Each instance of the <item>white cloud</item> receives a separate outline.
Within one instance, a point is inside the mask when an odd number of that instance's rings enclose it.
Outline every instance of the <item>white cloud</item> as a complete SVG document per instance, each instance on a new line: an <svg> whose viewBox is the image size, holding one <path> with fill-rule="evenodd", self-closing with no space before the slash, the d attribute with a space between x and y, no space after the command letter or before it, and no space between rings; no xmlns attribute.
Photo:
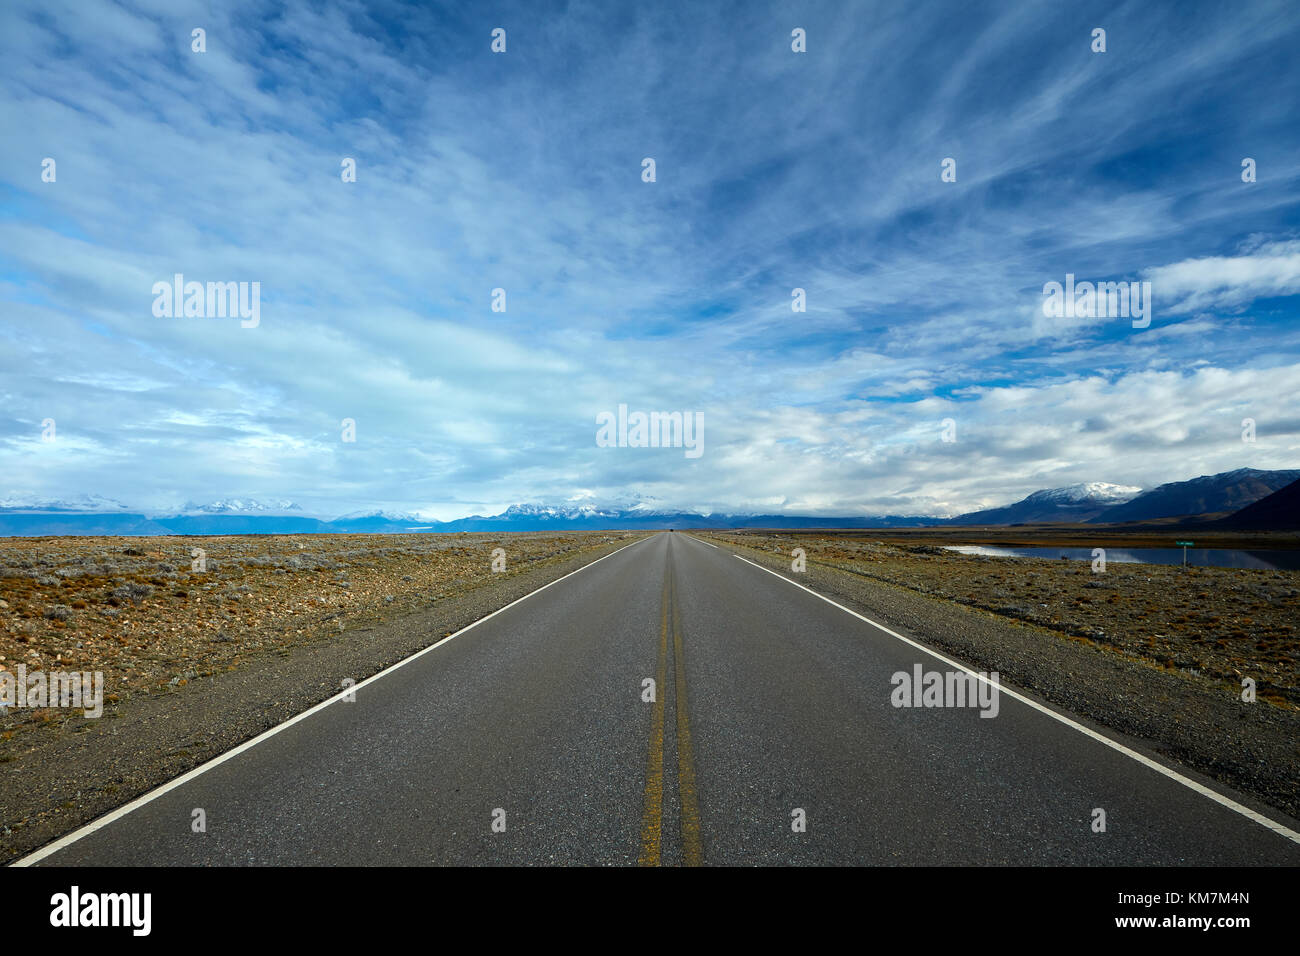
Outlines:
<svg viewBox="0 0 1300 956"><path fill-rule="evenodd" d="M1159 311L1172 314L1241 307L1259 298L1300 294L1300 241L1267 243L1251 254L1231 257L1213 256L1186 260L1145 270L1144 277L1152 282L1153 296L1160 298Z"/></svg>
<svg viewBox="0 0 1300 956"><path fill-rule="evenodd" d="M667 507L893 513L961 510L1076 481L1159 482L1219 467L1294 465L1297 329L1247 316L1199 315L1297 291L1300 244L1275 239L1290 208L1276 192L1231 193L1199 167L1162 170L1157 183L1115 181L1130 152L1172 134L1158 119L1188 89L1209 92L1253 50L1286 39L1257 12L1228 11L1168 56L1131 58L1121 72L1074 59L1068 16L1014 9L941 36L923 10L882 21L864 9L808 12L816 53L796 63L771 32L768 13L693 11L689 32L669 7L627 19L599 5L567 19L518 10L528 29L507 59L463 52L463 26L411 7L408 24L379 23L372 8L216 6L84 0L77 16L18 1L1 13L0 124L0 180L14 201L1 224L0 469L16 487L57 495L97 492L140 505L231 497L292 498L335 514L375 505L448 517L522 500L655 500ZM1041 323L1038 288L1063 274L1146 276L1156 285L1156 321L1142 335L1113 322ZM705 412L705 457L595 447L594 413L618 405ZM193 279L261 281L263 325L153 318L150 287L178 271ZM1247 449L1222 438L1247 407L1258 413L1260 443ZM46 415L60 421L59 445L37 448L33 431ZM1156 36L1157 14L1128 11L1133 36ZM938 183L938 159L959 154L959 183ZM58 157L58 184L39 183L39 157ZM638 181L642 156L660 159L658 184ZM208 29L209 54L189 53L191 26ZM358 159L358 183L340 183L341 157ZM942 418L959 422L955 446L937 441ZM339 442L341 418L357 419L358 443ZM792 287L807 289L809 312L790 312ZM508 312L489 311L490 289L507 289ZM1251 236L1234 246L1236 221L1250 221Z"/></svg>

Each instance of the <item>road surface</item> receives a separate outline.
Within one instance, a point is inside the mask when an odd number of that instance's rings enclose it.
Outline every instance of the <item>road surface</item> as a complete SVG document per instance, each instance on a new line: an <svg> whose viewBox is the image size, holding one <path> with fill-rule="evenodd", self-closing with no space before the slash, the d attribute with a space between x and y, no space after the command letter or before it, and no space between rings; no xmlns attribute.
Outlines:
<svg viewBox="0 0 1300 956"><path fill-rule="evenodd" d="M898 707L891 702L897 672L954 670L950 663L791 582L683 532L662 532L593 563L356 687L355 698L326 704L27 858L42 865L473 864L751 865L756 864L1134 864L1300 864L1294 821L1231 804L1244 799L1216 786L1216 797L1003 690L995 718L974 707Z"/></svg>

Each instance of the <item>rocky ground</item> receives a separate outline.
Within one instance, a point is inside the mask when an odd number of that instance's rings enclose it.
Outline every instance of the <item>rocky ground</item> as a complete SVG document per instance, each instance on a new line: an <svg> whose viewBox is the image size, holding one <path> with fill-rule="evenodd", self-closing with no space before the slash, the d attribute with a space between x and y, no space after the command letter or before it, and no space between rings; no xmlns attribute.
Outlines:
<svg viewBox="0 0 1300 956"><path fill-rule="evenodd" d="M0 669L103 671L107 696L102 720L51 707L0 712L0 860L14 858L229 749L338 692L341 676L358 681L546 583L642 536L638 532L569 534L6 539L0 549ZM904 535L699 533L786 574L795 546L807 552L806 583L923 642L987 671L1117 737L1258 799L1258 809L1300 817L1300 600L1300 573L1112 564L1099 576L1085 563L957 555ZM1241 701L1242 676L1257 680L1258 703ZM505 550L506 571L491 570L495 548ZM204 570L194 570L192 548L204 547Z"/></svg>
<svg viewBox="0 0 1300 956"><path fill-rule="evenodd" d="M1182 765L1187 773L1223 783L1260 802L1256 810L1300 819L1300 683L1300 573L1108 563L1104 574L1094 574L1087 562L970 556L944 551L937 543L914 544L902 533L883 541L866 533L691 532L778 571L976 669L999 672L1002 680L1138 749ZM1256 702L1243 701L1243 676L1256 680ZM793 548L805 550L807 571L792 572Z"/></svg>
<svg viewBox="0 0 1300 956"><path fill-rule="evenodd" d="M613 533L598 535L361 535L183 538L9 538L0 549L0 669L13 671L20 662L32 671L104 671L109 704L240 666L259 653L288 648L323 635L424 609L453 594L488 584L497 573L492 571L492 550L504 550L504 574L624 537ZM0 736L0 761L21 730L67 716L51 710L15 710L5 718Z"/></svg>
<svg viewBox="0 0 1300 956"><path fill-rule="evenodd" d="M342 676L358 681L569 571L642 536L632 532L585 533L295 536L5 539L0 550L0 670L103 672L105 708L98 720L61 707L15 708L0 713L0 856L13 857L165 781L338 692ZM493 550L504 550L505 571L492 571ZM204 570L195 570L193 548L204 548Z"/></svg>
<svg viewBox="0 0 1300 956"><path fill-rule="evenodd" d="M1215 680L1240 693L1243 677L1253 678L1260 700L1300 711L1300 572L1109 563L1101 573L1093 572L1089 562L966 555L945 550L939 545L878 541L869 536L763 533L740 533L714 536L764 551L789 554L796 547L804 549L808 561L870 577L1038 626L1079 642L1095 645L1139 662Z"/></svg>

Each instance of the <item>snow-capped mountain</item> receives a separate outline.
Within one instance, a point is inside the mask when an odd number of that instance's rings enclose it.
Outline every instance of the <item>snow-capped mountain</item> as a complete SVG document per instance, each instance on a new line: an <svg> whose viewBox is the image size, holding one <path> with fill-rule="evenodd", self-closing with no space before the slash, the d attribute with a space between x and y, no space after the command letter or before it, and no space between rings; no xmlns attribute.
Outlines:
<svg viewBox="0 0 1300 956"><path fill-rule="evenodd" d="M332 520L336 522L347 522L365 519L380 519L400 523L429 523L417 514L406 512L394 512L382 510L360 510L343 515Z"/></svg>
<svg viewBox="0 0 1300 956"><path fill-rule="evenodd" d="M11 495L0 498L0 511L77 512L109 513L128 511L128 506L116 500L107 498L97 494L81 494L67 498L55 498Z"/></svg>
<svg viewBox="0 0 1300 956"><path fill-rule="evenodd" d="M755 528L775 529L931 527L945 525L1000 525L1041 522L1140 521L1172 516L1214 515L1241 509L1300 478L1300 470L1240 470L1162 485L1151 491L1105 482L1084 482L1035 492L1013 504L947 518L911 515L827 516L709 513L665 509L656 501L635 496L621 503L599 502L587 495L559 504L527 503L511 505L498 514L439 521L404 512L372 511L354 512L329 521L307 516L293 500L232 498L201 505L190 503L181 514L145 516L116 501L94 494L59 499L12 495L0 499L0 535L156 534L268 534L565 531L626 529ZM1295 490L1276 505L1294 510ZM1275 519L1275 509L1252 519L1265 524Z"/></svg>
<svg viewBox="0 0 1300 956"><path fill-rule="evenodd" d="M1023 499L1010 505L959 515L951 521L959 525L1010 524L1037 522L1071 522L1086 521L1097 516L1107 509L1131 500L1142 492L1142 488L1103 482L1084 482L1057 488L1035 491Z"/></svg>
<svg viewBox="0 0 1300 956"><path fill-rule="evenodd" d="M356 511L324 523L321 530L338 533L400 533L435 530L437 522L412 513L380 511Z"/></svg>
<svg viewBox="0 0 1300 956"><path fill-rule="evenodd" d="M890 527L942 524L944 519L925 517L811 517L807 516L704 514L655 508L641 502L629 508L590 505L564 506L534 504L512 505L501 514L487 517L477 515L436 525L432 530L485 532L498 531L643 529L766 528L819 528Z"/></svg>
<svg viewBox="0 0 1300 956"><path fill-rule="evenodd" d="M1202 476L1190 480L1163 484L1126 502L1115 505L1096 517L1096 522L1115 522L1144 521L1172 517L1232 512L1257 502L1300 478L1300 470L1264 470L1244 468L1214 475Z"/></svg>
<svg viewBox="0 0 1300 956"><path fill-rule="evenodd" d="M500 517L508 519L539 519L570 520L600 516L613 516L623 513L618 509L603 508L590 504L565 506L534 504L510 505Z"/></svg>
<svg viewBox="0 0 1300 956"><path fill-rule="evenodd" d="M1121 485L1104 482L1082 482L1058 488L1040 490L1029 495L1024 501L1057 502L1063 504L1098 503L1106 505L1118 504L1132 499L1142 492L1142 487Z"/></svg>
<svg viewBox="0 0 1300 956"><path fill-rule="evenodd" d="M261 514L302 512L301 507L291 500L283 500L264 501L248 498L232 498L219 500L206 504L200 504L188 501L182 509L183 514Z"/></svg>

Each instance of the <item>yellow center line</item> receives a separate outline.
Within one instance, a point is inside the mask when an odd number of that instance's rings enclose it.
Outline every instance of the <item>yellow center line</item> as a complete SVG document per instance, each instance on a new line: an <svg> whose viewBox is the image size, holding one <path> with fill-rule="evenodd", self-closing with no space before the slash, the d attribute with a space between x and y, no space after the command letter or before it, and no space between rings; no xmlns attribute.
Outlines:
<svg viewBox="0 0 1300 956"><path fill-rule="evenodd" d="M652 714L652 725L648 756L641 838L641 847L638 864L644 866L660 866L661 857L663 788L663 755L665 710L663 701L666 685L667 640L669 613L669 594L666 586L661 601L661 619L660 638Z"/></svg>
<svg viewBox="0 0 1300 956"><path fill-rule="evenodd" d="M702 862L701 833L692 744L687 707L685 665L680 617L674 586L670 578L670 584L674 647L674 661L679 789L681 808L681 830L683 845L683 861L686 866L700 866Z"/></svg>

